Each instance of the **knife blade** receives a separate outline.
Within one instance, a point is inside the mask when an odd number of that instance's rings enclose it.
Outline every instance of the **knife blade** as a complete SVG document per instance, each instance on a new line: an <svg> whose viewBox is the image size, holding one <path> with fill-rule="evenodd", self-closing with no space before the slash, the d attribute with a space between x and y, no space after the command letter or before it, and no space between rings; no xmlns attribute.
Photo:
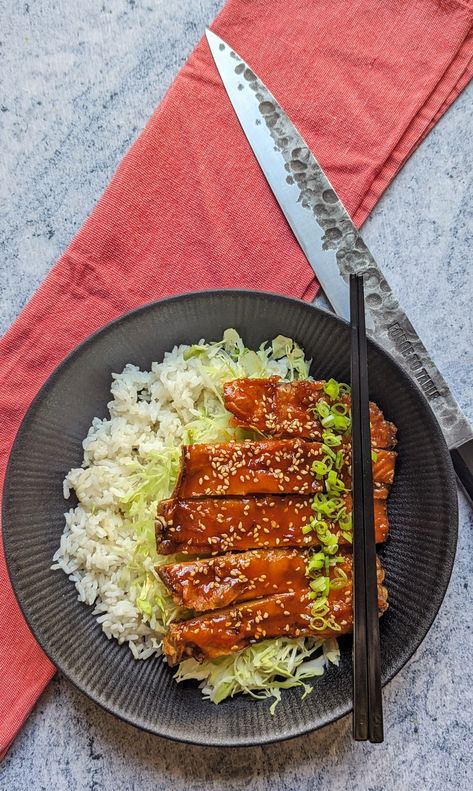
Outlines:
<svg viewBox="0 0 473 791"><path fill-rule="evenodd" d="M333 309L342 318L349 320L349 274L363 274L366 298L367 328L370 335L391 354L412 377L428 401L439 423L450 451L455 470L469 497L473 503L473 430L408 318L400 306L389 285L323 170L298 131L274 97L247 63L220 37L208 29L206 35L211 52L225 89L248 142L279 205Z"/></svg>

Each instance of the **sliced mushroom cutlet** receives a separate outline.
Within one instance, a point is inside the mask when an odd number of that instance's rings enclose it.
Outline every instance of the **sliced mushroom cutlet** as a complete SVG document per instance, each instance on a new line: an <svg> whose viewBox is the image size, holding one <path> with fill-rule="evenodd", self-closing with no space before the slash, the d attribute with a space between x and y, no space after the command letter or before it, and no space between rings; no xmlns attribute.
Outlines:
<svg viewBox="0 0 473 791"><path fill-rule="evenodd" d="M265 496L234 498L173 499L160 501L156 523L156 533L157 549L159 554L183 553L188 554L219 554L229 551L242 551L259 548L296 547L317 547L320 543L315 530L305 534L301 531L314 515L312 505L313 497L301 495ZM374 507L376 543L384 542L388 535L387 497L388 487L381 484L375 491ZM349 543L335 522L329 526L341 545ZM351 512L351 498L348 493L343 499L346 505L347 514Z"/></svg>
<svg viewBox="0 0 473 791"><path fill-rule="evenodd" d="M229 553L212 558L200 559L156 567L156 571L171 593L175 603L193 610L203 612L228 606L234 602L255 599L278 592L296 592L301 595L309 590L309 582L306 572L306 563L307 553L294 549L274 549L270 550L255 550L238 553Z"/></svg>
<svg viewBox="0 0 473 791"><path fill-rule="evenodd" d="M173 496L183 498L217 496L242 496L250 494L309 494L323 491L324 484L312 471L313 463L324 456L323 444L299 439L269 440L187 445L182 446L181 467ZM389 450L378 450L373 462L373 481L378 484L391 484L393 479L396 454ZM346 469L340 476L349 484L348 464Z"/></svg>
<svg viewBox="0 0 473 791"><path fill-rule="evenodd" d="M211 612L185 621L170 624L169 630L163 640L163 649L169 665L175 665L187 657L193 657L199 661L214 659L240 651L248 646L266 639L282 637L336 637L352 631L352 610L351 555L347 554L341 567L347 576L347 583L343 587L330 590L323 628L318 628L312 611L313 603L308 594L299 591L279 593ZM387 591L383 584L384 573L378 561L378 604L380 616L387 607ZM332 578L335 574L336 566L330 573Z"/></svg>
<svg viewBox="0 0 473 791"><path fill-rule="evenodd" d="M349 408L352 400L347 392L335 398L325 391L327 381L302 380L287 382L276 376L264 379L248 378L237 379L227 382L224 386L224 402L226 409L234 415L236 424L243 427L254 428L266 435L276 437L298 437L321 441L325 430L316 408L317 403L325 402L331 405L338 402ZM396 444L396 426L385 419L377 404L370 402L371 437L373 448L392 449ZM350 435L348 431L344 440L349 441Z"/></svg>

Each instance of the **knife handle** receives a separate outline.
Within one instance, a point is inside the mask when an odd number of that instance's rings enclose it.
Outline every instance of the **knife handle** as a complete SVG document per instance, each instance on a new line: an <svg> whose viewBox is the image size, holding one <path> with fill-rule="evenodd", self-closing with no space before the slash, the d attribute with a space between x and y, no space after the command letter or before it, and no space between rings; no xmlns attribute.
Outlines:
<svg viewBox="0 0 473 791"><path fill-rule="evenodd" d="M450 451L453 464L456 473L469 499L473 504L473 439L471 439Z"/></svg>

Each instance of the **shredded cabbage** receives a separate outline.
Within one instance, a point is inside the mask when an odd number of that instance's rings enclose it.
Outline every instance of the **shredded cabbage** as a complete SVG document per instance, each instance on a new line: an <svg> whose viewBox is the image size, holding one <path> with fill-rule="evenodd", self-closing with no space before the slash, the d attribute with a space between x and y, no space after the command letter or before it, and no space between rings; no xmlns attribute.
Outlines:
<svg viewBox="0 0 473 791"><path fill-rule="evenodd" d="M270 708L272 714L281 698L281 689L299 686L303 688L303 698L314 689L306 680L323 674L329 662L338 665L340 654L336 640L278 638L266 641L247 648L240 653L212 661L206 661L200 664L193 658L184 660L180 665L175 677L178 682L192 679L201 681L202 694L216 704L238 693L248 694L257 699L271 697L275 699Z"/></svg>
<svg viewBox="0 0 473 791"><path fill-rule="evenodd" d="M263 343L256 352L246 348L235 329L226 329L221 341L207 344L203 341L184 350L183 356L189 365L195 368L206 385L192 410L192 418L183 424L182 443L149 452L145 463L136 458L128 464L127 490L120 500L122 510L133 531L136 543L133 555L124 574L130 574L135 602L145 621L160 634L164 634L170 621L191 616L192 612L176 606L155 570L156 565L180 561L184 556L157 555L155 538L155 517L157 503L172 493L179 470L180 444L207 443L255 438L255 433L231 426L231 416L223 406L222 385L232 378L279 376L289 381L308 378L310 362L305 359L302 349L291 339L279 335L271 344ZM304 696L313 690L307 679L322 675L328 663L338 664L339 652L336 640L279 638L251 646L239 653L214 661L205 661L200 664L193 659L186 659L180 664L175 677L178 682L191 679L200 681L204 696L216 704L240 692L258 698L274 697L271 713L279 701L282 688L302 687Z"/></svg>
<svg viewBox="0 0 473 791"><path fill-rule="evenodd" d="M155 518L157 502L169 496L171 492L178 474L180 453L178 447L171 447L159 452L150 452L147 463L143 464L136 459L128 465L131 474L128 480L130 487L128 491L121 499L121 506L129 521L135 537L135 546L133 554L128 564L128 570L132 575L133 581L131 593L136 595L135 604L142 614L143 619L159 632L164 633L169 622L183 614L182 608L176 606L155 570L155 566L165 562L169 563L179 559L179 556L160 556L156 550L155 527Z"/></svg>

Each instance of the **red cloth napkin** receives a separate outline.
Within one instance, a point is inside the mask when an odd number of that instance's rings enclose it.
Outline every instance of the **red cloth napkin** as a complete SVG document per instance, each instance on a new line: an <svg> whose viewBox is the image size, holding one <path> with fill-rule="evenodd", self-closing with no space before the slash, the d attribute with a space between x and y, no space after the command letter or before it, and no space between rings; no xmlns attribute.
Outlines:
<svg viewBox="0 0 473 791"><path fill-rule="evenodd" d="M286 225L236 121L204 39L199 43L162 103L121 164L95 210L2 341L0 349L1 479L16 431L32 398L60 360L90 333L123 312L148 301L182 291L222 287L266 289L310 300L318 289L311 270ZM320 161L357 224L361 224L399 168L473 75L473 0L271 0L229 0L213 27L248 61L285 108ZM15 602L2 556L0 560L0 754L4 754L54 670L30 633Z"/></svg>

